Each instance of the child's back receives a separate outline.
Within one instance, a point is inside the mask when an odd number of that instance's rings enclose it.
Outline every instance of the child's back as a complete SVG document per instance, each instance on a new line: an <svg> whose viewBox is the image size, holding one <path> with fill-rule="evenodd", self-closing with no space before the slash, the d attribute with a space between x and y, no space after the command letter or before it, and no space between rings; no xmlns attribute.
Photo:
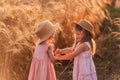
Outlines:
<svg viewBox="0 0 120 80"><path fill-rule="evenodd" d="M54 56L52 44L51 46L49 43L53 38L55 30L58 29L59 25L59 23L54 24L49 21L50 20L46 20L41 22L40 22L38 26L36 27L35 32L34 32L39 39L35 48L35 50L31 64L30 70L29 73L28 80L56 80L56 77L53 64L52 64L54 61Z"/></svg>
<svg viewBox="0 0 120 80"><path fill-rule="evenodd" d="M29 78L28 80L56 80L55 72L54 69L53 64L52 64L50 59L48 55L48 48L52 45L45 43L40 43L42 44L37 44L35 48L35 53L34 51L33 59L31 65L30 71Z"/></svg>
<svg viewBox="0 0 120 80"><path fill-rule="evenodd" d="M47 55L48 47L51 45L46 43L40 43L42 44L37 44L35 48L35 51L33 57L44 62L47 61L49 61L48 54Z"/></svg>

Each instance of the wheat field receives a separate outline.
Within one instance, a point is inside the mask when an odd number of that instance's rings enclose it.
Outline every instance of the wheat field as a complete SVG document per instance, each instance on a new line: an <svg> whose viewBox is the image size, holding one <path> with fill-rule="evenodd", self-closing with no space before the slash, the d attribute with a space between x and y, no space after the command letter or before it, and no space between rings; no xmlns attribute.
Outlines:
<svg viewBox="0 0 120 80"><path fill-rule="evenodd" d="M94 25L96 34L98 36L100 36L101 32L100 30L103 20L109 18L109 14L106 9L106 6L111 5L114 0L0 0L0 80L27 80L30 65L35 45L35 43L37 39L35 35L33 33L35 28L39 23L39 22L43 20L48 19L54 23L59 21L61 29L56 34L55 40L55 44L56 48L60 48L67 47L72 45L74 41L72 26L72 22L77 21L81 19L85 19L90 20L90 22Z"/></svg>

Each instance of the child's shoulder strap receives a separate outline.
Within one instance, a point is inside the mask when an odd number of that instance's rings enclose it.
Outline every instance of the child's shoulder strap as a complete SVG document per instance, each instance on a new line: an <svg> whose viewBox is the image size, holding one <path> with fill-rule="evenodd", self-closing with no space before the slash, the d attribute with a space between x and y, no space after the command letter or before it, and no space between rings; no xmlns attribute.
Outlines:
<svg viewBox="0 0 120 80"><path fill-rule="evenodd" d="M84 42L87 46L91 49L90 43L88 42Z"/></svg>

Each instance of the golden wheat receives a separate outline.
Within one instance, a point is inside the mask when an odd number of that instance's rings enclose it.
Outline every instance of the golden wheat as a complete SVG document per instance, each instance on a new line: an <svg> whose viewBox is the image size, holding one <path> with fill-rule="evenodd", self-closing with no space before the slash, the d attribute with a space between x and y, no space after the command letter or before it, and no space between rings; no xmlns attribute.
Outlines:
<svg viewBox="0 0 120 80"><path fill-rule="evenodd" d="M86 19L91 21L95 28L95 31L98 36L100 33L99 27L104 18L107 17L105 13L106 8L105 10L106 5L110 5L112 0L90 0L92 1L86 0L60 0L62 1L56 0L0 0L0 80L27 80L30 64L32 57L33 52L34 50L35 42L37 38L32 34L34 30L34 29L39 22L45 19L48 19L52 21L53 22L59 22L61 25L62 30L59 32L58 32L56 36L57 36L56 43L55 42L56 47L62 48L67 46L71 46L73 44L74 40L72 28L72 24L71 23L75 21L79 21L81 19Z"/></svg>

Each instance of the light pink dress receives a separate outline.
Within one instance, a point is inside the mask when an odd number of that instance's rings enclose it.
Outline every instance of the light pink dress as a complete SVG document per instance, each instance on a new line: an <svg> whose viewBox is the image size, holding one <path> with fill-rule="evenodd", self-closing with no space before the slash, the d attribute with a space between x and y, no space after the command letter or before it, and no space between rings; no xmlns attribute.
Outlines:
<svg viewBox="0 0 120 80"><path fill-rule="evenodd" d="M31 64L30 70L29 73L28 80L56 80L56 77L54 67L49 58L48 55L47 51L49 46L52 46L50 44L44 43L40 43L42 44L37 44L35 48L35 50Z"/></svg>
<svg viewBox="0 0 120 80"><path fill-rule="evenodd" d="M89 48L89 50L87 51L85 51L81 53L77 56L75 57L74 61L73 76L73 80L97 80L97 77L94 63L92 58L90 54L91 50L91 47L89 42L85 42L85 43Z"/></svg>

